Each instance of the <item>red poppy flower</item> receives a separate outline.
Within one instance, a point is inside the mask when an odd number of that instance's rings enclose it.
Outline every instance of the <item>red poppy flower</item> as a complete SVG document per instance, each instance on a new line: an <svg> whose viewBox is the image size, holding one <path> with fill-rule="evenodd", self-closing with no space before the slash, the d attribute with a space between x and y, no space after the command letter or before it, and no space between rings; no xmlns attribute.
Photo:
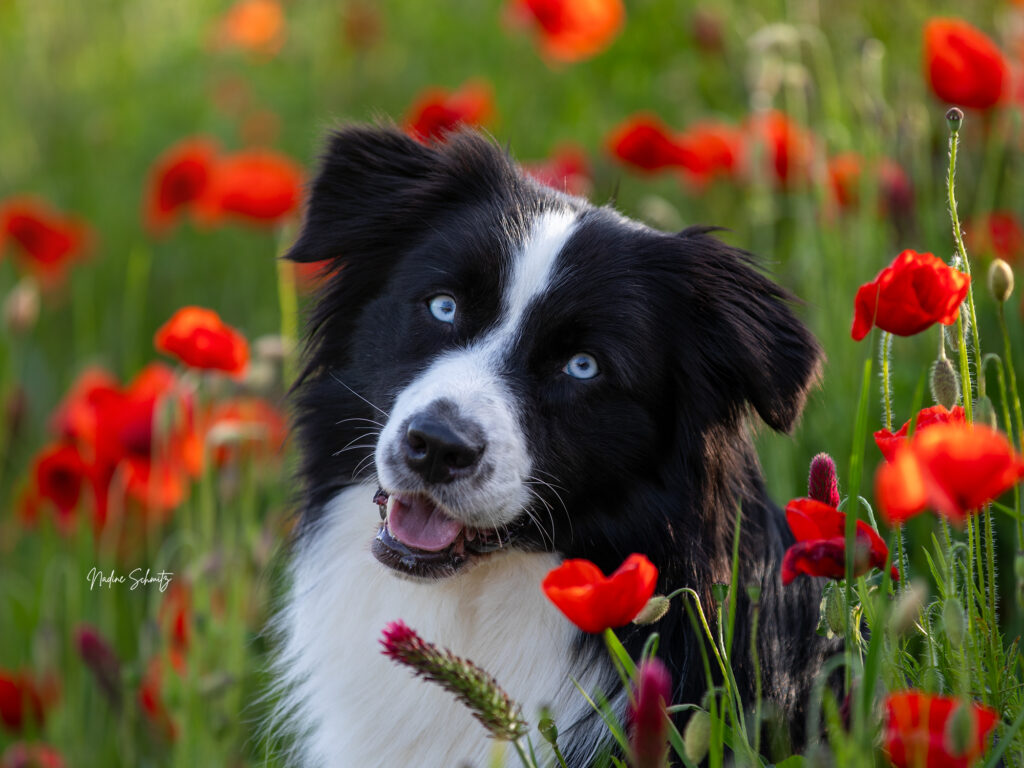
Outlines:
<svg viewBox="0 0 1024 768"><path fill-rule="evenodd" d="M907 212L912 200L912 191L909 178L900 165L886 158L882 158L871 167L872 183L877 184L879 209L880 214ZM831 157L828 167L830 185L837 204L842 210L853 210L859 206L862 181L864 170L864 161L857 153L847 152Z"/></svg>
<svg viewBox="0 0 1024 768"><path fill-rule="evenodd" d="M7 748L0 759L0 768L65 768L66 764L61 754L53 747L40 743L14 743Z"/></svg>
<svg viewBox="0 0 1024 768"><path fill-rule="evenodd" d="M548 160L525 165L524 168L532 177L557 190L580 196L588 196L592 185L592 173L585 153L580 147L573 145L563 145L555 150Z"/></svg>
<svg viewBox="0 0 1024 768"><path fill-rule="evenodd" d="M569 559L547 574L542 583L543 591L568 619L583 631L593 633L627 624L634 619L653 594L657 579L657 569L643 554L631 554L614 573L607 577L592 562L581 559Z"/></svg>
<svg viewBox="0 0 1024 768"><path fill-rule="evenodd" d="M196 212L203 222L212 223L223 217L235 218L247 223L261 225L275 225L296 211L302 199L303 176L300 167L285 155L266 149L254 149L236 153L220 159L214 164L206 191L197 202Z"/></svg>
<svg viewBox="0 0 1024 768"><path fill-rule="evenodd" d="M57 212L45 202L32 197L13 197L0 204L0 246L6 241L14 245L19 261L45 285L50 286L60 282L71 263L81 258L87 249L90 236L88 228L77 218Z"/></svg>
<svg viewBox="0 0 1024 768"><path fill-rule="evenodd" d="M1009 68L1001 51L984 33L963 20L952 18L936 18L928 22L924 30L924 49L926 73L933 92L943 101L965 107L979 109L989 109L1001 100L1009 84Z"/></svg>
<svg viewBox="0 0 1024 768"><path fill-rule="evenodd" d="M443 141L446 134L456 130L461 126L483 126L491 120L495 111L491 86L483 81L469 81L452 93L440 88L430 88L421 93L414 101L406 118L407 132L421 142Z"/></svg>
<svg viewBox="0 0 1024 768"><path fill-rule="evenodd" d="M625 19L625 11L621 0L514 0L510 15L515 19L522 19L534 24L538 33L543 54L551 59L566 62L572 62L589 58L607 49L620 31Z"/></svg>
<svg viewBox="0 0 1024 768"><path fill-rule="evenodd" d="M899 447L891 460L880 467L876 476L876 497L883 513L889 522L899 522L920 512L929 507L957 522L1011 488L1024 476L1024 457L1019 456L1004 435L985 426L955 423L933 425L916 433L909 443Z"/></svg>
<svg viewBox="0 0 1024 768"><path fill-rule="evenodd" d="M966 296L970 282L970 277L948 266L940 259L931 254L905 250L871 282L860 286L855 298L855 313L851 333L853 339L859 341L867 335L873 326L900 336L909 336L920 332L937 322L946 325L956 322L960 305Z"/></svg>
<svg viewBox="0 0 1024 768"><path fill-rule="evenodd" d="M13 732L21 732L31 724L38 728L43 725L47 711L55 702L56 690L48 683L40 683L24 673L0 669L0 722Z"/></svg>
<svg viewBox="0 0 1024 768"><path fill-rule="evenodd" d="M95 399L103 394L118 391L118 382L110 373L100 368L88 368L81 373L51 417L51 430L61 438L71 441L79 446L91 446L95 444L98 426L96 412Z"/></svg>
<svg viewBox="0 0 1024 768"><path fill-rule="evenodd" d="M212 445L214 462L219 466L243 456L265 459L280 454L287 436L287 427L283 415L266 400L255 397L237 398L214 405L207 416L205 432L207 442Z"/></svg>
<svg viewBox="0 0 1024 768"><path fill-rule="evenodd" d="M178 581L174 581L165 594L158 613L158 621L169 642L169 656L172 666L179 675L186 674L186 660L191 638L191 591L188 586Z"/></svg>
<svg viewBox="0 0 1024 768"><path fill-rule="evenodd" d="M743 143L742 131L736 127L721 123L694 123L683 133L676 137L676 141L683 148L686 159L684 167L688 181L699 188L719 176L732 176L739 170L742 159Z"/></svg>
<svg viewBox="0 0 1024 768"><path fill-rule="evenodd" d="M630 118L615 129L608 140L607 145L612 155L627 164L646 171L656 171L674 167L684 168L696 162L691 149L683 146L669 131L657 117L649 114L640 114Z"/></svg>
<svg viewBox="0 0 1024 768"><path fill-rule="evenodd" d="M240 49L254 53L271 56L279 52L285 39L286 29L284 12L280 3L275 0L239 0L227 12L219 22L215 42L220 47Z"/></svg>
<svg viewBox="0 0 1024 768"><path fill-rule="evenodd" d="M845 535L846 515L833 507L810 498L791 500L786 508L787 522L797 542L784 553L781 569L782 584L788 585L800 574L841 579L845 577ZM854 559L854 575L859 576L874 568L883 568L889 552L885 543L874 529L859 519L856 523L856 551ZM897 570L894 566L891 571L893 578L897 578Z"/></svg>
<svg viewBox="0 0 1024 768"><path fill-rule="evenodd" d="M965 423L966 419L963 406L954 406L951 412L941 405L936 405L924 409L919 412L916 425L916 433L935 424L952 423ZM898 431L894 433L884 429L874 432L874 437L876 444L887 461L892 461L897 450L900 446L907 442L907 437L911 422L909 419Z"/></svg>
<svg viewBox="0 0 1024 768"><path fill-rule="evenodd" d="M164 741L174 741L177 737L178 729L163 700L162 687L163 672L159 657L151 659L138 691L138 701L142 712L153 731Z"/></svg>
<svg viewBox="0 0 1024 768"><path fill-rule="evenodd" d="M809 178L813 159L814 145L812 135L781 112L773 110L753 116L744 124L748 140L754 146L747 152L754 157L760 157L778 184L788 186L805 181Z"/></svg>
<svg viewBox="0 0 1024 768"><path fill-rule="evenodd" d="M1008 262L1016 262L1024 253L1024 229L1016 215L1008 211L997 211L974 220L966 229L967 242L969 249L981 254L1000 258Z"/></svg>
<svg viewBox="0 0 1024 768"><path fill-rule="evenodd" d="M629 712L631 724L630 735L630 746L632 750L630 765L636 768L662 768L667 765L666 754L668 747L668 735L669 719L666 708L671 701L672 683L669 671L658 658L654 657L643 662L638 669L635 694L630 700Z"/></svg>
<svg viewBox="0 0 1024 768"><path fill-rule="evenodd" d="M963 702L954 698L927 694L919 691L908 691L887 695L883 740L884 750L895 768L970 768L984 755L989 735L999 720L997 712L974 702ZM967 707L973 727L964 744L957 746L955 734L951 733L951 720L960 707Z"/></svg>
<svg viewBox="0 0 1024 768"><path fill-rule="evenodd" d="M65 443L56 443L48 446L37 456L33 469L33 477L38 498L51 502L58 512L58 522L66 526L72 513L78 505L83 484L87 479L87 468L75 446Z"/></svg>
<svg viewBox="0 0 1024 768"><path fill-rule="evenodd" d="M211 140L201 137L186 139L169 148L155 162L150 170L145 199L144 216L147 228L154 234L164 233L174 224L179 214L199 201L206 192L217 156L217 147Z"/></svg>
<svg viewBox="0 0 1024 768"><path fill-rule="evenodd" d="M248 343L240 332L225 324L213 310L189 306L178 310L156 333L154 341L157 350L177 358L190 367L208 370L220 370L239 375L245 370L249 357Z"/></svg>

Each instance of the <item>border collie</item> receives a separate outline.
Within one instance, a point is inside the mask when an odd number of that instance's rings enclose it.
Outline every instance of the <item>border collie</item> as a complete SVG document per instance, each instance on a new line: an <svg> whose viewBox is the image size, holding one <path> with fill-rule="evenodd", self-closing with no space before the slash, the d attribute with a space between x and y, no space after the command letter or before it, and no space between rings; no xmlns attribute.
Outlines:
<svg viewBox="0 0 1024 768"><path fill-rule="evenodd" d="M563 558L587 558L609 573L634 551L646 554L660 569L658 592L692 586L713 615L712 584L729 581L735 519L742 508L739 584L761 586L760 663L765 695L801 735L807 690L829 647L814 634L820 596L808 582L781 589L780 558L792 540L780 510L768 500L749 432L753 413L775 430L790 431L820 368L821 348L789 309L790 295L755 269L752 257L713 238L706 227L669 234L535 182L485 137L465 130L427 147L388 127L349 127L332 134L312 189L303 230L288 257L299 262L332 260L332 272L309 317L305 367L295 391L296 425L303 455L304 506L294 545L279 670L301 766L489 766L492 746L483 728L450 695L397 667L380 653L381 629L396 618L491 672L535 724L541 706L552 709L569 766L584 767L610 745L606 729L572 683L604 692L623 718L627 700L599 637L580 633L544 598L539 582ZM700 702L707 688L699 643L679 599L654 627L625 627L619 636L635 655L652 628L661 634L659 653L673 673L675 702ZM733 666L747 702L754 688L748 636L751 611L745 588L740 590Z"/></svg>

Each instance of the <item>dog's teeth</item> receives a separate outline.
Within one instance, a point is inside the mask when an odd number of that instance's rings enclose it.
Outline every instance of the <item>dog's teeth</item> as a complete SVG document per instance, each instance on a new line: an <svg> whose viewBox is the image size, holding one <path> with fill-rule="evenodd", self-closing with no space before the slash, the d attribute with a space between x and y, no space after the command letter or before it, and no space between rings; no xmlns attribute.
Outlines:
<svg viewBox="0 0 1024 768"><path fill-rule="evenodd" d="M465 532L465 539L468 541L473 541L477 535L477 531L473 528L466 527Z"/></svg>

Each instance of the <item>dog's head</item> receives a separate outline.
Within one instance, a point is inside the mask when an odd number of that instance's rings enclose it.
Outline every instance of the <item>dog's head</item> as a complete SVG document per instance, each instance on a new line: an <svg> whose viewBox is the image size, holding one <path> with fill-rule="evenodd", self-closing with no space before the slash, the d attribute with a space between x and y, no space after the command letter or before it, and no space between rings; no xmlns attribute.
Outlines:
<svg viewBox="0 0 1024 768"><path fill-rule="evenodd" d="M817 343L789 309L785 292L753 268L750 258L697 228L670 235L532 181L490 141L472 132L453 133L443 145L425 146L392 129L354 127L333 134L313 187L304 228L288 257L301 262L331 260L335 270L310 317L307 365L298 389L298 420L308 497L307 522L315 521L330 497L362 475L378 481L387 499L387 519L373 545L377 558L403 574L424 577L446 576L496 549L513 546L580 554L608 545L635 489L687 486L695 495L714 453L748 443L743 422L751 407L774 429L789 430L798 416L821 357ZM667 520L633 521L650 535L665 535ZM711 444L714 435L727 436L720 448Z"/></svg>

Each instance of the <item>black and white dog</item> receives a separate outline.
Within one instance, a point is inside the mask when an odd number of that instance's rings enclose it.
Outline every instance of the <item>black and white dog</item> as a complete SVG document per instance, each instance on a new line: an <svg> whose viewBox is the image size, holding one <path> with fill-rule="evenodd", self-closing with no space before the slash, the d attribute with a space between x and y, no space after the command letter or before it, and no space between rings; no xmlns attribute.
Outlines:
<svg viewBox="0 0 1024 768"><path fill-rule="evenodd" d="M380 653L381 630L395 618L490 671L534 722L542 704L554 711L568 763L579 768L608 746L608 733L570 680L604 691L622 714L626 699L598 637L580 634L546 599L539 586L544 575L566 557L588 558L609 574L632 552L644 553L660 568L659 593L689 585L712 613L711 585L729 580L736 509L743 508L739 584L761 586L760 661L765 694L800 731L808 689L827 649L814 634L820 596L807 582L782 590L778 563L791 538L781 512L768 500L748 430L753 411L774 430L790 430L820 367L821 349L788 307L789 295L753 268L751 258L698 228L667 234L533 181L487 139L470 132L453 133L445 143L426 147L392 128L350 127L332 135L312 192L303 231L288 256L298 262L332 259L336 268L309 319L306 366L296 390L296 423L304 459L305 505L292 556L292 587L280 621L285 639L279 665L303 766L487 766L491 749L486 733L451 696L397 668ZM707 686L699 643L681 604L659 621L660 654L673 672L676 702L700 702ZM741 588L733 665L748 702L754 686L747 636L751 610ZM635 655L651 627L622 629L624 643Z"/></svg>

